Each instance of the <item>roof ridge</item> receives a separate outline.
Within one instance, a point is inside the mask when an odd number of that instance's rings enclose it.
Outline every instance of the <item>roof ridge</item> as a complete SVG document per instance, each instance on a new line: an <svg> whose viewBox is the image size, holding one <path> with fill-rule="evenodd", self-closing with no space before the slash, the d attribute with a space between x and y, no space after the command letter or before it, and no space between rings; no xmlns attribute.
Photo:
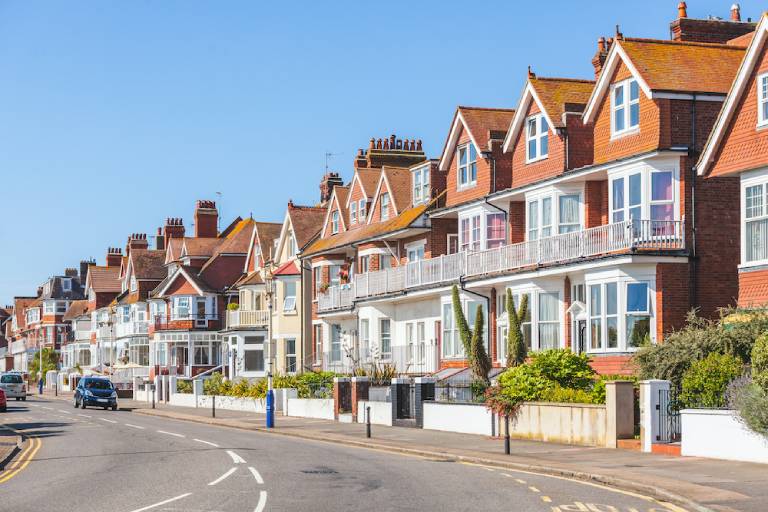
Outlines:
<svg viewBox="0 0 768 512"><path fill-rule="evenodd" d="M460 105L456 107L458 109L481 110L487 111L510 112L515 112L515 109L487 107L480 107L472 106Z"/></svg>
<svg viewBox="0 0 768 512"><path fill-rule="evenodd" d="M618 42L638 42L643 43L666 44L680 46L687 46L717 48L735 50L743 50L747 48L745 46L722 43L712 43L693 41L680 41L659 39L647 38L628 38L624 38Z"/></svg>
<svg viewBox="0 0 768 512"><path fill-rule="evenodd" d="M563 81L567 82L596 84L596 80L582 79L575 78L553 77L537 77L530 79L532 80L555 81Z"/></svg>

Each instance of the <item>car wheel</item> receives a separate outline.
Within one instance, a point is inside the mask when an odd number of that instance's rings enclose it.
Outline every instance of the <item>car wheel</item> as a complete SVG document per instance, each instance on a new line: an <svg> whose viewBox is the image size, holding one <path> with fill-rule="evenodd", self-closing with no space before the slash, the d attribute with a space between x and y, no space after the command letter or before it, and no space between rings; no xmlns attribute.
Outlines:
<svg viewBox="0 0 768 512"><path fill-rule="evenodd" d="M22 401L26 401L26 397L22 397L21 399Z"/></svg>
<svg viewBox="0 0 768 512"><path fill-rule="evenodd" d="M118 408L117 405L113 405L112 407L111 405L111 410L113 411L117 411Z"/></svg>
<svg viewBox="0 0 768 512"><path fill-rule="evenodd" d="M80 404L82 409L86 409L86 404L84 400L85 399L82 399Z"/></svg>
<svg viewBox="0 0 768 512"><path fill-rule="evenodd" d="M7 407L6 406L2 406L4 407L0 408L0 412L5 412L7 411Z"/></svg>
<svg viewBox="0 0 768 512"><path fill-rule="evenodd" d="M16 397L15 400L18 401L22 398L19 397Z"/></svg>

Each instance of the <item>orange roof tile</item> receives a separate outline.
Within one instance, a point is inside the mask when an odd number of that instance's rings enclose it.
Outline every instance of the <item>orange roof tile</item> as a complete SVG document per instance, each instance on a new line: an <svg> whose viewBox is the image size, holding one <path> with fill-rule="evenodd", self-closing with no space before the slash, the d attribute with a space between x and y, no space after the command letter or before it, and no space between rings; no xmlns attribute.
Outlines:
<svg viewBox="0 0 768 512"><path fill-rule="evenodd" d="M404 168L383 166L381 172L385 175L390 187L390 192L393 198L399 213L403 211L411 205L411 174L409 169Z"/></svg>
<svg viewBox="0 0 768 512"><path fill-rule="evenodd" d="M320 207L300 206L289 203L288 208L288 214L299 249L306 247L318 234L322 226L326 212L325 208Z"/></svg>
<svg viewBox="0 0 768 512"><path fill-rule="evenodd" d="M564 127L563 116L564 112L582 112L590 97L595 85L595 81L561 78L531 78L529 81L547 114L556 127Z"/></svg>
<svg viewBox="0 0 768 512"><path fill-rule="evenodd" d="M83 315L86 313L88 305L88 300L74 300L69 306L63 317L63 321L71 321L78 317Z"/></svg>
<svg viewBox="0 0 768 512"><path fill-rule="evenodd" d="M95 292L120 292L122 288L119 278L119 267L112 267L91 265L88 269L89 282Z"/></svg>
<svg viewBox="0 0 768 512"><path fill-rule="evenodd" d="M488 141L492 138L503 138L509 126L514 115L515 109L503 109L459 106L458 109L466 123L467 127L478 146L477 151L483 151L488 149Z"/></svg>

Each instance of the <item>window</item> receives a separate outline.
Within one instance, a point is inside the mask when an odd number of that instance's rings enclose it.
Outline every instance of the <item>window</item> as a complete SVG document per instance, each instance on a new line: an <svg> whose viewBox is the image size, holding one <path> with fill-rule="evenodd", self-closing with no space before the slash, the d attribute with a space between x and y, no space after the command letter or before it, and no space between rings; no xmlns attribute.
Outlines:
<svg viewBox="0 0 768 512"><path fill-rule="evenodd" d="M383 359L387 359L391 358L391 323L390 319L384 318L379 320L380 332L380 354Z"/></svg>
<svg viewBox="0 0 768 512"><path fill-rule="evenodd" d="M538 114L527 118L526 138L527 144L527 162L533 162L548 157L548 124L543 114Z"/></svg>
<svg viewBox="0 0 768 512"><path fill-rule="evenodd" d="M491 249L503 246L506 240L505 214L501 213L486 214L486 249Z"/></svg>
<svg viewBox="0 0 768 512"><path fill-rule="evenodd" d="M294 256L298 253L297 249L295 237L291 231L288 231L287 236L288 249L288 253L289 257Z"/></svg>
<svg viewBox="0 0 768 512"><path fill-rule="evenodd" d="M322 280L322 267L316 267L313 269L314 277L314 298L316 299L319 292L323 283Z"/></svg>
<svg viewBox="0 0 768 512"><path fill-rule="evenodd" d="M666 223L669 221L674 221L674 204L673 181L673 173L670 171L651 171L651 178L650 218L653 222L651 227L653 234L672 234L671 226Z"/></svg>
<svg viewBox="0 0 768 512"><path fill-rule="evenodd" d="M442 356L445 358L457 357L463 354L463 349L458 337L458 331L454 319L452 303L443 303L442 334Z"/></svg>
<svg viewBox="0 0 768 512"><path fill-rule="evenodd" d="M642 173L638 172L629 175L613 179L611 184L612 196L611 206L613 222L621 222L625 220L638 220L642 218L643 190L642 183L643 179Z"/></svg>
<svg viewBox="0 0 768 512"><path fill-rule="evenodd" d="M147 338L132 338L129 343L129 349L128 354L130 362L143 366L149 366L149 342Z"/></svg>
<svg viewBox="0 0 768 512"><path fill-rule="evenodd" d="M339 212L340 211L336 210L332 212L332 234L335 234L339 232Z"/></svg>
<svg viewBox="0 0 768 512"><path fill-rule="evenodd" d="M618 294L616 281L602 284L589 285L590 297L589 309L590 323L590 350L618 349Z"/></svg>
<svg viewBox="0 0 768 512"><path fill-rule="evenodd" d="M120 306L118 312L118 319L120 323L130 323L131 320L130 315L130 306Z"/></svg>
<svg viewBox="0 0 768 512"><path fill-rule="evenodd" d="M410 322L406 324L406 338L408 354L407 353L409 363L423 363L425 355L425 322Z"/></svg>
<svg viewBox="0 0 768 512"><path fill-rule="evenodd" d="M284 298L283 305L283 311L288 312L295 311L296 307L296 281L287 281L283 283Z"/></svg>
<svg viewBox="0 0 768 512"><path fill-rule="evenodd" d="M480 239L481 231L480 227L481 219L480 215L475 215L471 217L466 217L461 219L460 241L460 247L461 251L478 251L481 247L481 241Z"/></svg>
<svg viewBox="0 0 768 512"><path fill-rule="evenodd" d="M477 181L477 151L472 143L459 147L458 152L458 182L459 188L471 186L475 185Z"/></svg>
<svg viewBox="0 0 768 512"><path fill-rule="evenodd" d="M55 301L44 301L43 304L43 314L45 315L54 314L55 312Z"/></svg>
<svg viewBox="0 0 768 512"><path fill-rule="evenodd" d="M359 203L358 213L358 217L361 223L365 221L366 217L366 213L367 203L366 199L360 199L358 203Z"/></svg>
<svg viewBox="0 0 768 512"><path fill-rule="evenodd" d="M296 340L293 338L285 338L285 371L288 373L295 373L297 369L296 366Z"/></svg>
<svg viewBox="0 0 768 512"><path fill-rule="evenodd" d="M759 75L757 82L758 92L757 90L758 98L758 126L768 125L768 74Z"/></svg>
<svg viewBox="0 0 768 512"><path fill-rule="evenodd" d="M744 223L745 227L744 238L744 258L745 262L751 262L762 261L768 259L768 204L765 193L768 188L765 184L756 184L758 185L749 186L744 189Z"/></svg>
<svg viewBox="0 0 768 512"><path fill-rule="evenodd" d="M556 234L562 234L581 230L581 209L582 205L580 193L566 193L555 192L553 194L528 201L527 227L528 241L550 237Z"/></svg>
<svg viewBox="0 0 768 512"><path fill-rule="evenodd" d="M388 254L383 254L379 256L379 270L382 270L392 268L392 257Z"/></svg>
<svg viewBox="0 0 768 512"><path fill-rule="evenodd" d="M72 280L68 278L64 278L66 279L61 279L61 283L62 291L65 292L70 292L72 289Z"/></svg>
<svg viewBox="0 0 768 512"><path fill-rule="evenodd" d="M320 364L322 362L323 344L323 340L322 335L323 327L320 323L313 326L314 355L314 360L316 364Z"/></svg>
<svg viewBox="0 0 768 512"><path fill-rule="evenodd" d="M447 250L448 254L453 254L459 252L459 238L458 234L447 234Z"/></svg>
<svg viewBox="0 0 768 512"><path fill-rule="evenodd" d="M135 292L137 289L137 281L135 276L131 276L130 281L130 290L131 292Z"/></svg>
<svg viewBox="0 0 768 512"><path fill-rule="evenodd" d="M329 284L332 286L338 286L340 283L340 279L341 265L331 265L329 268Z"/></svg>
<svg viewBox="0 0 768 512"><path fill-rule="evenodd" d="M354 201L350 203L350 224L356 224L357 222L357 203Z"/></svg>
<svg viewBox="0 0 768 512"><path fill-rule="evenodd" d="M185 319L190 318L190 297L173 297L173 310L172 319Z"/></svg>
<svg viewBox="0 0 768 512"><path fill-rule="evenodd" d="M614 85L612 93L612 133L615 135L637 129L639 126L639 87L637 81L632 78Z"/></svg>
<svg viewBox="0 0 768 512"><path fill-rule="evenodd" d="M336 324L331 324L331 349L330 358L331 362L337 363L341 361L341 329L340 325Z"/></svg>
<svg viewBox="0 0 768 512"><path fill-rule="evenodd" d="M612 223L618 223L624 221L624 209L625 205L624 200L624 178L614 179L612 183L612 201L611 205L612 217Z"/></svg>
<svg viewBox="0 0 768 512"><path fill-rule="evenodd" d="M371 256L367 255L365 256L361 256L359 259L359 273L365 273L369 271L370 263L370 257Z"/></svg>
<svg viewBox="0 0 768 512"><path fill-rule="evenodd" d="M580 218L579 214L580 206L580 198L579 194L572 194L568 195L560 195L558 199L559 201L558 207L559 215L558 234L566 233L580 230Z"/></svg>
<svg viewBox="0 0 768 512"><path fill-rule="evenodd" d="M412 173L413 199L413 204L415 205L423 203L429 200L430 180L430 173L429 175L430 166L428 165L415 169Z"/></svg>
<svg viewBox="0 0 768 512"><path fill-rule="evenodd" d="M539 209L539 205L538 201L532 201L528 203L528 213L527 217L528 223L528 240L538 240L538 230L539 222L538 217Z"/></svg>
<svg viewBox="0 0 768 512"><path fill-rule="evenodd" d="M164 317L166 313L165 303L159 302L150 302L150 312L153 319L158 319Z"/></svg>
<svg viewBox="0 0 768 512"><path fill-rule="evenodd" d="M370 354L371 349L370 342L370 323L368 319L360 319L360 347L363 354Z"/></svg>
<svg viewBox="0 0 768 512"><path fill-rule="evenodd" d="M381 194L380 200L381 206L381 220L389 220L389 203L390 205L389 197L389 193L385 193Z"/></svg>
<svg viewBox="0 0 768 512"><path fill-rule="evenodd" d="M626 341L628 347L639 347L650 334L649 292L647 283L628 283L626 290L627 297L626 318Z"/></svg>
<svg viewBox="0 0 768 512"><path fill-rule="evenodd" d="M559 305L560 304L558 292L550 292L548 293L539 293L538 298L539 305L538 312L538 334L539 350L543 350L557 348L560 342L559 333L560 324Z"/></svg>
<svg viewBox="0 0 768 512"><path fill-rule="evenodd" d="M263 338L252 338L253 340L257 340L261 342L258 348L251 348L243 350L243 369L247 372L264 372L265 366L263 344ZM248 345L250 337L246 337L243 342Z"/></svg>
<svg viewBox="0 0 768 512"><path fill-rule="evenodd" d="M414 262L419 261L424 259L425 246L422 242L421 244L415 245L407 248L407 262Z"/></svg>

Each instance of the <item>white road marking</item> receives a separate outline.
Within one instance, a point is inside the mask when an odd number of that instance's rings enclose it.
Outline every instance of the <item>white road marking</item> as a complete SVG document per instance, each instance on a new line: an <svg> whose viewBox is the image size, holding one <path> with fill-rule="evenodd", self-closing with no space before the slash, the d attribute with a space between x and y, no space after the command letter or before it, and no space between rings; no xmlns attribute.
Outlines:
<svg viewBox="0 0 768 512"><path fill-rule="evenodd" d="M540 491L539 489L533 486L529 486L529 490L530 490L535 493L539 493Z"/></svg>
<svg viewBox="0 0 768 512"><path fill-rule="evenodd" d="M267 496L267 492L263 490L260 493L258 504L254 510L254 512L261 512L263 511L266 504ZM133 511L136 512L141 512L139 511Z"/></svg>
<svg viewBox="0 0 768 512"><path fill-rule="evenodd" d="M59 410L57 411L63 413L68 414L73 414L69 411L65 410Z"/></svg>
<svg viewBox="0 0 768 512"><path fill-rule="evenodd" d="M49 410L53 410L52 408L48 407L42 406L43 409Z"/></svg>
<svg viewBox="0 0 768 512"><path fill-rule="evenodd" d="M227 453L232 459L235 464L241 463L245 463L246 461L239 456L239 455L234 452L230 450L227 450Z"/></svg>
<svg viewBox="0 0 768 512"><path fill-rule="evenodd" d="M161 502L131 511L132 512L142 512L163 505L173 502L186 497L193 493L186 493L181 495Z"/></svg>
<svg viewBox="0 0 768 512"><path fill-rule="evenodd" d="M110 423L117 423L117 421L104 418L98 418L102 421Z"/></svg>
<svg viewBox="0 0 768 512"><path fill-rule="evenodd" d="M39 407L39 405L37 404L30 404L32 403L28 404L33 407Z"/></svg>
<svg viewBox="0 0 768 512"><path fill-rule="evenodd" d="M184 435L176 433L159 430L156 431L159 433L160 433L177 437L181 437L181 438L185 437Z"/></svg>
<svg viewBox="0 0 768 512"><path fill-rule="evenodd" d="M137 429L144 429L145 427L140 426L132 424L126 423L125 426L126 426Z"/></svg>
<svg viewBox="0 0 768 512"><path fill-rule="evenodd" d="M519 479L515 479L517 483L524 484L526 484L525 480Z"/></svg>
<svg viewBox="0 0 768 512"><path fill-rule="evenodd" d="M83 414L78 414L78 416L86 418L92 418L92 416Z"/></svg>
<svg viewBox="0 0 768 512"><path fill-rule="evenodd" d="M480 466L484 469L488 471L492 472L496 471L492 468L487 467L483 466Z"/></svg>
<svg viewBox="0 0 768 512"><path fill-rule="evenodd" d="M212 446L217 448L220 446L216 444L211 442L199 439L193 439L194 441Z"/></svg>
<svg viewBox="0 0 768 512"><path fill-rule="evenodd" d="M254 477L258 484L263 484L264 482L261 476L257 470L253 467L248 468Z"/></svg>
<svg viewBox="0 0 768 512"><path fill-rule="evenodd" d="M233 467L218 478L207 485L211 486L216 485L228 477L236 471L238 469L235 467Z"/></svg>

